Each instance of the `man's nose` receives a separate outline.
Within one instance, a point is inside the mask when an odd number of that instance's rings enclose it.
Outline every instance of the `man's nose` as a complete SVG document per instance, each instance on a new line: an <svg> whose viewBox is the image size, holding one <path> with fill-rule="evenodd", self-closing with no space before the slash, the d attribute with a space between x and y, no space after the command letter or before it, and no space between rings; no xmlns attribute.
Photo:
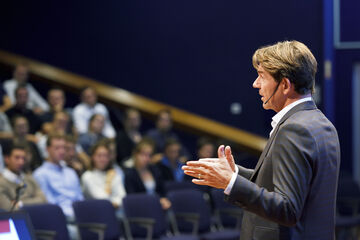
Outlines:
<svg viewBox="0 0 360 240"><path fill-rule="evenodd" d="M259 86L259 82L257 77L253 83L253 88L261 88Z"/></svg>

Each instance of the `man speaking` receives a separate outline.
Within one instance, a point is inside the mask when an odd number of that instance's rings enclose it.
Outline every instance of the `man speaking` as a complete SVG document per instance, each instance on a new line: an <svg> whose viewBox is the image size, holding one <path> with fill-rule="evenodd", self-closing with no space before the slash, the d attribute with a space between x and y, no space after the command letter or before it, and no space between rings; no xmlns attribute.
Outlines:
<svg viewBox="0 0 360 240"><path fill-rule="evenodd" d="M185 174L195 177L192 182L201 185L207 185L224 190L226 200L246 210L244 214L241 233L241 240L263 239L270 240L286 239L297 240L326 240L335 239L335 211L337 184L340 162L340 150L337 132L331 123L316 106L311 97L314 87L317 64L316 60L311 52L304 44L297 41L284 41L273 45L260 48L253 54L253 64L259 75L252 86L259 90L264 109L271 109L278 113L272 118L272 130L267 144L260 157L255 169L247 169L240 166L235 166L230 147L219 146L217 159L201 159L197 161L190 161L183 168Z"/></svg>

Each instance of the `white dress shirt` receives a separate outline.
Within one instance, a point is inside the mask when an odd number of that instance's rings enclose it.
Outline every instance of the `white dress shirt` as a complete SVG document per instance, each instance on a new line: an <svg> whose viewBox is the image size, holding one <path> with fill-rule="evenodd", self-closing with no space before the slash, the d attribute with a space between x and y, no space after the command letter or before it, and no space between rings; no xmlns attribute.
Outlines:
<svg viewBox="0 0 360 240"><path fill-rule="evenodd" d="M271 123L272 129L270 133L270 137L271 135L280 121L288 111L289 111L294 107L299 104L308 101L312 101L312 97L307 97L298 100L288 105L280 111L272 118L272 122ZM225 194L229 195L231 191L237 177L239 171L237 167L235 168L236 172L234 172L230 181L224 191Z"/></svg>
<svg viewBox="0 0 360 240"><path fill-rule="evenodd" d="M96 103L94 107L92 107L84 103L79 103L73 110L73 117L74 125L79 133L85 133L88 131L88 127L89 121L92 115L96 114L100 114L104 116L105 120L104 128L102 133L105 137L110 138L114 138L116 134L115 130L110 121L108 111L104 105L100 103Z"/></svg>
<svg viewBox="0 0 360 240"><path fill-rule="evenodd" d="M26 83L26 88L28 92L28 98L27 107L30 109L34 109L32 108L38 107L44 111L49 111L49 106L47 102L37 91L30 83ZM11 80L7 80L3 83L3 87L6 93L9 97L13 105L14 103L15 105L15 91L18 86L18 82L14 79L9 79Z"/></svg>

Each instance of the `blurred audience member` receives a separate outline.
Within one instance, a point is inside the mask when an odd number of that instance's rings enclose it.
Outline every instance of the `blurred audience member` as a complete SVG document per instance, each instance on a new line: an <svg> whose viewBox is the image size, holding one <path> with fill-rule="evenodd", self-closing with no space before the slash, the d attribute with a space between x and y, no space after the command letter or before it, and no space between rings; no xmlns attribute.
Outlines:
<svg viewBox="0 0 360 240"><path fill-rule="evenodd" d="M69 135L64 139L66 140L65 151L65 155L64 159L68 167L74 169L79 177L86 171L87 167L87 165L90 166L90 161L88 164L88 159L84 160L83 156L81 156L81 154L77 152L76 147L76 141L74 137L70 135Z"/></svg>
<svg viewBox="0 0 360 240"><path fill-rule="evenodd" d="M39 168L35 170L33 175L40 186L46 197L49 202L60 206L65 214L69 219L73 219L74 215L72 204L75 201L83 200L83 196L79 179L76 173L72 168L68 167L64 161L65 157L66 142L64 135L53 134L55 135L49 135L47 142L47 149L49 157Z"/></svg>
<svg viewBox="0 0 360 240"><path fill-rule="evenodd" d="M176 133L172 131L172 119L170 110L166 109L165 109L158 111L156 123L156 128L152 129L148 131L146 136L152 139L155 143L156 148L155 149L155 153L158 153L153 156L153 162L155 163L159 161L163 157L162 154L164 151L165 145L167 140L170 139L175 139L179 142L180 142L179 138ZM186 148L182 147L181 152L181 156L180 158L182 162L186 162L189 158L189 154Z"/></svg>
<svg viewBox="0 0 360 240"><path fill-rule="evenodd" d="M62 135L72 134L71 128L69 128L70 122L70 117L68 113L64 111L60 111L55 113L52 122L44 124L42 133L40 132L37 133L38 142L37 145L40 151L43 158L47 158L48 154L46 145L47 139L49 134L54 134L54 133Z"/></svg>
<svg viewBox="0 0 360 240"><path fill-rule="evenodd" d="M38 116L34 114L32 110L27 107L28 99L28 91L25 85L20 85L16 88L15 93L15 105L9 109L5 112L7 116L10 121L14 116L19 115L21 115L25 117L28 121L30 125L30 133L34 133L40 129L41 123L41 122Z"/></svg>
<svg viewBox="0 0 360 240"><path fill-rule="evenodd" d="M95 143L104 138L103 132L105 121L105 119L103 115L99 114L95 114L90 118L89 123L89 127L88 132L80 134L78 139L78 143L87 154L89 154L91 148Z"/></svg>
<svg viewBox="0 0 360 240"><path fill-rule="evenodd" d="M156 164L161 174L163 181L175 181L180 182L184 180L184 172L181 168L184 164L180 161L179 157L180 157L181 144L175 139L168 139L165 145L164 154L163 159L162 157L161 161Z"/></svg>
<svg viewBox="0 0 360 240"><path fill-rule="evenodd" d="M197 159L208 158L214 158L215 156L215 146L214 142L207 138L200 138L197 142Z"/></svg>
<svg viewBox="0 0 360 240"><path fill-rule="evenodd" d="M122 199L126 194L123 182L120 175L118 175L116 170L112 167L112 163L110 159L110 152L106 145L102 142L100 142L91 147L91 168L82 175L81 179L84 195L86 198L95 199L106 199L112 202L113 206L116 208L122 207Z"/></svg>
<svg viewBox="0 0 360 240"><path fill-rule="evenodd" d="M0 112L4 112L10 108L12 104L12 103L10 99L6 93L3 88L3 84L1 82L0 91Z"/></svg>
<svg viewBox="0 0 360 240"><path fill-rule="evenodd" d="M8 153L6 154L5 159L6 167L3 172L0 176L0 208L7 210L10 210L13 206L15 210L20 208L24 205L37 204L46 202L46 199L40 188L36 182L30 174L26 174L23 172L23 168L26 162L26 153L24 145L17 144L13 144L10 148ZM16 194L19 194L18 202L14 202L17 198Z"/></svg>
<svg viewBox="0 0 360 240"><path fill-rule="evenodd" d="M26 161L27 159L25 166L23 170L27 172L32 171L42 164L43 160L41 156L38 148L36 144L37 140L35 136L30 134L29 133L29 126L28 121L25 117L18 115L20 116L15 116L12 120L13 133L14 133L13 141L16 143L25 145L27 154L26 155Z"/></svg>
<svg viewBox="0 0 360 240"><path fill-rule="evenodd" d="M73 111L73 118L74 124L76 128L79 133L87 133L90 118L95 114L99 114L103 116L105 120L105 122L102 134L108 138L115 138L115 131L111 123L109 118L109 114L107 108L102 104L97 102L97 95L94 89L90 87L87 87L82 90L81 95L81 103L76 106Z"/></svg>
<svg viewBox="0 0 360 240"><path fill-rule="evenodd" d="M12 138L13 134L12 133L12 129L9 121L7 115L2 112L0 112L0 137L1 139L5 138L7 139Z"/></svg>
<svg viewBox="0 0 360 240"><path fill-rule="evenodd" d="M118 132L116 139L117 157L117 161L121 166L124 160L131 158L132 151L135 146L142 138L142 136L139 130L141 123L141 117L139 111L135 109L131 108L126 110L123 122L124 128L123 130Z"/></svg>
<svg viewBox="0 0 360 240"><path fill-rule="evenodd" d="M10 99L12 103L14 103L16 98L15 95L15 91L20 85L24 85L28 92L29 96L28 100L26 104L27 108L32 110L36 113L39 114L43 112L44 111L48 111L49 107L47 103L42 97L30 83L28 83L28 69L26 65L24 64L18 64L15 68L14 72L13 73L13 78L4 82L3 87Z"/></svg>
<svg viewBox="0 0 360 240"><path fill-rule="evenodd" d="M55 114L58 112L62 112L63 111L67 112L71 117L72 115L72 109L70 108L65 108L65 101L66 103L65 95L64 91L60 88L58 88L54 87L49 90L47 94L47 99L50 106L50 107L49 111L44 112L41 116L42 121L45 122L52 122Z"/></svg>
<svg viewBox="0 0 360 240"><path fill-rule="evenodd" d="M125 174L121 166L118 165L116 161L117 159L117 153L116 144L114 139L104 138L106 139L101 140L101 142L103 142L109 150L109 154L110 160L112 164L113 167L121 177L122 181L125 182Z"/></svg>
<svg viewBox="0 0 360 240"><path fill-rule="evenodd" d="M128 194L133 193L139 193L158 194L161 198L161 204L164 209L168 209L171 205L168 199L163 197L165 193L164 184L161 175L156 167L150 164L154 146L152 142L145 139L137 144L134 149L132 158L134 162L134 167L126 169L125 176L125 187Z"/></svg>

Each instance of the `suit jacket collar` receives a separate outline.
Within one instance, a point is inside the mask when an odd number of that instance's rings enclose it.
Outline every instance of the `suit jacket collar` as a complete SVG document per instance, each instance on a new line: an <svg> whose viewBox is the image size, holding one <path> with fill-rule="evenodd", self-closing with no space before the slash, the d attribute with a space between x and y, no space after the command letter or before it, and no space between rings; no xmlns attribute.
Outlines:
<svg viewBox="0 0 360 240"><path fill-rule="evenodd" d="M255 179L254 178L257 174L257 173L263 162L265 157L266 157L272 143L274 139L277 134L279 127L291 116L297 112L307 110L313 110L317 108L314 102L312 101L306 101L308 102L301 103L295 106L287 112L279 122L274 130L263 151L256 166L252 175L249 180Z"/></svg>

